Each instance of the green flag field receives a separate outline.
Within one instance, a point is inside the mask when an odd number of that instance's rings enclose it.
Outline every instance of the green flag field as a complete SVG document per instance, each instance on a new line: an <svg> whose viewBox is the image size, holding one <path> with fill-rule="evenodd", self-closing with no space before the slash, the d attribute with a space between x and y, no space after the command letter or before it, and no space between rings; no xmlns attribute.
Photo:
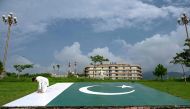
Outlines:
<svg viewBox="0 0 190 109"><path fill-rule="evenodd" d="M39 94L35 92L34 92L19 99L13 101L4 105L5 107L26 106L188 106L190 103L190 101L185 99L180 98L164 92L154 89L138 83L124 82L80 82L76 83L58 83L51 86L50 86L45 94Z"/></svg>

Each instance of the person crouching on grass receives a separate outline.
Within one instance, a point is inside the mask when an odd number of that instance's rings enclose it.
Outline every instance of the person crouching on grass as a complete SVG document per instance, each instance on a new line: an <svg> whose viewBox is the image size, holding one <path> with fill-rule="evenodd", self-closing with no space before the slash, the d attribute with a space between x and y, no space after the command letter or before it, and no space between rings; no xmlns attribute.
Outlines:
<svg viewBox="0 0 190 109"><path fill-rule="evenodd" d="M48 85L49 87L49 80L46 78L42 76L36 76L38 77L33 77L32 80L34 82L38 82L38 88L37 92L40 93L45 93L47 90Z"/></svg>

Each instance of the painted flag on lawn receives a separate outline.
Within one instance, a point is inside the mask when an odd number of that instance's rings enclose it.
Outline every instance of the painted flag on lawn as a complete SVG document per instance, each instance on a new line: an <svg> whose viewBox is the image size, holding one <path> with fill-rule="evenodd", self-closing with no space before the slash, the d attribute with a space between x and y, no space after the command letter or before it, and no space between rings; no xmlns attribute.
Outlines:
<svg viewBox="0 0 190 109"><path fill-rule="evenodd" d="M3 105L7 107L18 106L144 106L151 105L149 106L169 105L175 106L177 105L181 106L190 104L190 101L182 99L166 93L164 92L159 91L137 83L121 82L99 83L82 82L80 83L58 83L49 87L48 88L47 92L42 94L39 94L35 92L19 99L5 105Z"/></svg>

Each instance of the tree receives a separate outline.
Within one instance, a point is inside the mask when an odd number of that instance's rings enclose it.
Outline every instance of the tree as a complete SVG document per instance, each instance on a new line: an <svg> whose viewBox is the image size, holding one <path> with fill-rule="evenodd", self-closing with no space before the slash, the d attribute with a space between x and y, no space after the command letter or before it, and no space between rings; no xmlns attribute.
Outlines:
<svg viewBox="0 0 190 109"><path fill-rule="evenodd" d="M155 69L153 73L154 75L161 78L162 80L163 78L163 76L167 74L167 68L165 68L162 64L158 64Z"/></svg>
<svg viewBox="0 0 190 109"><path fill-rule="evenodd" d="M19 64L14 65L13 66L16 70L17 72L18 70L18 80L20 76L20 73L24 70L29 68L33 68L33 64L23 64L25 65Z"/></svg>
<svg viewBox="0 0 190 109"><path fill-rule="evenodd" d="M109 61L109 59L105 58L104 57L99 55L94 55L96 56L90 56L92 62L96 63L99 62L101 64L106 61Z"/></svg>
<svg viewBox="0 0 190 109"><path fill-rule="evenodd" d="M94 79L95 68L96 64L98 61L99 55L95 56L90 56L90 58L93 63L92 63L94 66L93 73L93 77Z"/></svg>
<svg viewBox="0 0 190 109"><path fill-rule="evenodd" d="M186 67L190 67L190 40L186 39L188 40L185 40L185 44L184 45L186 48L183 49L183 52L177 53L176 54L175 58L174 56L173 59L170 63L177 64L181 64L181 66L183 70L183 74L185 83L186 83L186 75L184 71L184 64Z"/></svg>
<svg viewBox="0 0 190 109"><path fill-rule="evenodd" d="M2 74L4 70L3 64L0 60L0 74Z"/></svg>
<svg viewBox="0 0 190 109"><path fill-rule="evenodd" d="M176 53L176 57L173 57L173 60L169 62L175 64L180 64L183 72L183 75L185 83L186 83L186 75L184 69L185 61L182 57L185 57L183 55L185 54L183 53Z"/></svg>
<svg viewBox="0 0 190 109"><path fill-rule="evenodd" d="M91 61L95 64L92 65L94 65L94 69L95 69L96 64L98 61L100 65L101 64L106 61L109 61L109 59L105 58L104 57L99 55L94 55L96 56L90 56ZM95 72L93 69L93 78L94 76L94 72Z"/></svg>
<svg viewBox="0 0 190 109"><path fill-rule="evenodd" d="M58 70L58 75L59 73L60 65L58 64L56 65Z"/></svg>
<svg viewBox="0 0 190 109"><path fill-rule="evenodd" d="M177 59L181 59L183 62L183 63L186 67L190 67L190 40L186 40L184 46L185 47L187 47L183 49L183 52L179 53L178 52L176 57L174 57L177 61Z"/></svg>
<svg viewBox="0 0 190 109"><path fill-rule="evenodd" d="M55 65L53 65L53 68L55 74Z"/></svg>
<svg viewBox="0 0 190 109"><path fill-rule="evenodd" d="M56 65L58 70L59 72L60 65L59 64Z"/></svg>

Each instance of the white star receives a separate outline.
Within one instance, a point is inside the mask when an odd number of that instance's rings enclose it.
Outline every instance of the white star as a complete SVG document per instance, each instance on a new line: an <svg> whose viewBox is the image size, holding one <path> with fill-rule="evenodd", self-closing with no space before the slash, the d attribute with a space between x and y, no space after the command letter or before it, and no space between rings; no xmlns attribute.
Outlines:
<svg viewBox="0 0 190 109"><path fill-rule="evenodd" d="M121 86L117 86L115 87L127 88L132 88L134 87L123 85Z"/></svg>

